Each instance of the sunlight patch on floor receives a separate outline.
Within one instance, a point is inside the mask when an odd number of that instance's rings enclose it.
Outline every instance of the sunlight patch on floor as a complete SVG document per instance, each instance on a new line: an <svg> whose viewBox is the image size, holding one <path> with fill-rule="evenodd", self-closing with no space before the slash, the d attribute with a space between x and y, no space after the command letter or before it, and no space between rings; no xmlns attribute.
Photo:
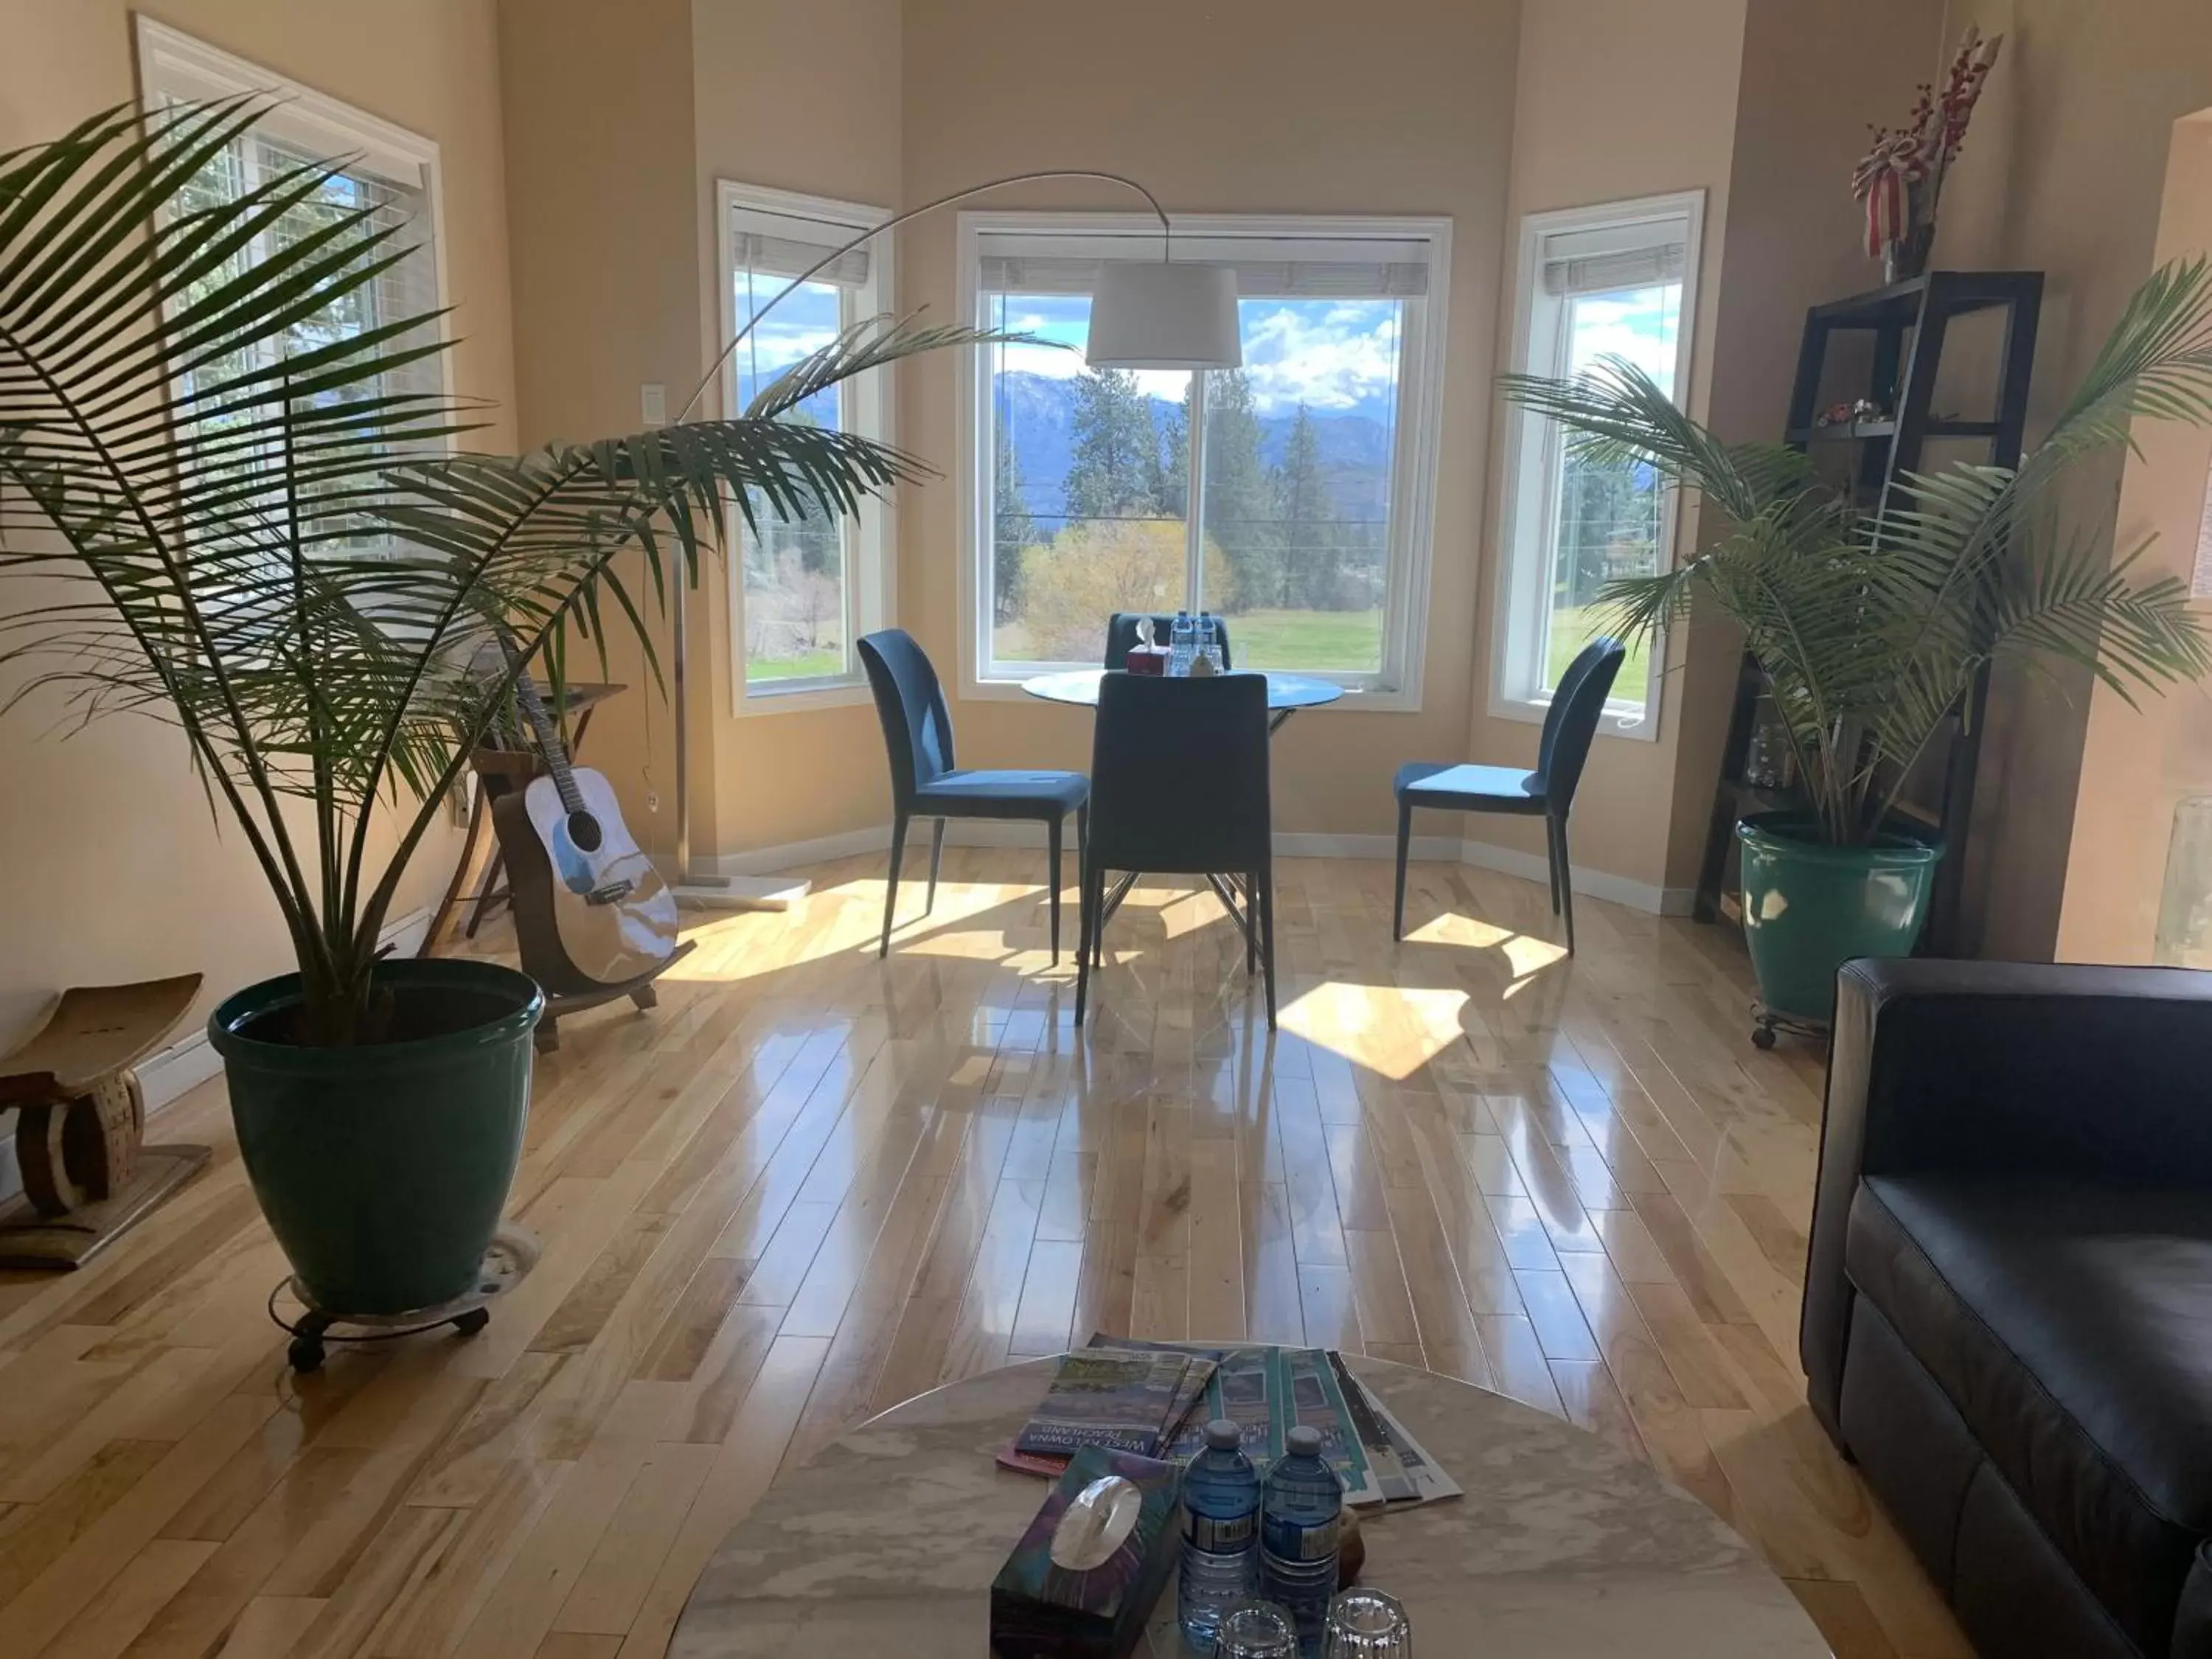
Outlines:
<svg viewBox="0 0 2212 1659"><path fill-rule="evenodd" d="M1367 985L1331 980L1303 994L1279 1012L1279 1026L1371 1072L1400 1082L1414 1074L1462 1037L1462 1013L1469 1000L1467 992L1451 988Z"/></svg>
<svg viewBox="0 0 2212 1659"><path fill-rule="evenodd" d="M1493 948L1519 937L1509 929L1455 913L1447 913L1435 917L1404 935L1406 943L1431 944L1476 948Z"/></svg>

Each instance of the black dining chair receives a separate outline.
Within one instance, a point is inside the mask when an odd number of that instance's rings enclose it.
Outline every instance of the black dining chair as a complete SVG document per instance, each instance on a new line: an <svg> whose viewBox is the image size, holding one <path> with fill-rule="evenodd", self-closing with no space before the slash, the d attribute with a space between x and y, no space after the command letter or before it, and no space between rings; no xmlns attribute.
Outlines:
<svg viewBox="0 0 2212 1659"><path fill-rule="evenodd" d="M1066 813L1076 813L1079 867L1088 819L1089 781L1081 773L1054 770L958 769L956 764L952 729L938 675L918 642L902 629L890 629L862 636L856 641L879 715L890 760L894 812L889 875L879 956L888 956L907 831L912 817L934 818L926 915L933 909L947 818L1041 820L1047 825L1051 951L1055 965L1059 957L1062 825Z"/></svg>
<svg viewBox="0 0 2212 1659"><path fill-rule="evenodd" d="M1263 975L1269 1027L1276 1024L1267 687L1265 676L1249 673L1175 679L1115 672L1102 678L1094 733L1091 820L1082 878L1082 912L1075 1019L1084 1024L1091 965L1101 957L1109 872L1204 875L1214 878L1225 901L1243 896L1231 909L1244 935L1248 974L1257 963Z"/></svg>
<svg viewBox="0 0 2212 1659"><path fill-rule="evenodd" d="M1410 763L1400 769L1393 786L1398 805L1393 940L1402 939L1411 818L1414 808L1542 816L1546 820L1553 913L1563 915L1568 952L1574 951L1574 928L1567 829L1570 809L1604 705L1626 651L1620 641L1601 636L1582 649L1563 674L1545 715L1537 766L1533 772L1489 765Z"/></svg>
<svg viewBox="0 0 2212 1659"><path fill-rule="evenodd" d="M1103 665L1109 670L1125 669L1129 651L1137 642L1137 623L1145 613L1115 612L1109 617ZM1155 642L1164 647L1168 644L1174 617L1173 614L1150 614ZM1220 639L1224 670L1234 666L1227 620L1218 616L1213 617Z"/></svg>

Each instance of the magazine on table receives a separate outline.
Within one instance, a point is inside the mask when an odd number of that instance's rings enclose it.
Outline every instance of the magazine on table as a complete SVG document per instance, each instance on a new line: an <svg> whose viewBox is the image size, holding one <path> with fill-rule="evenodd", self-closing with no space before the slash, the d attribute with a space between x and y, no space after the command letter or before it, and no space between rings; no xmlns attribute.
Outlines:
<svg viewBox="0 0 2212 1659"><path fill-rule="evenodd" d="M1462 1490L1431 1459L1401 1423L1357 1379L1335 1351L1260 1346L1222 1347L1099 1337L1085 1353L1181 1355L1207 1369L1184 1415L1171 1424L1156 1455L1186 1463L1203 1448L1205 1424L1224 1417L1240 1425L1245 1452L1262 1468L1282 1455L1287 1431L1293 1426L1313 1426L1323 1435L1323 1455L1344 1482L1347 1503L1356 1507L1412 1505L1459 1496ZM1066 1467L1067 1455L1024 1452L1018 1443L999 1455L1003 1466L1055 1479Z"/></svg>
<svg viewBox="0 0 2212 1659"><path fill-rule="evenodd" d="M1138 1352L1095 1348L1066 1355L1037 1411L1017 1437L1013 1449L1021 1455L1067 1457L1084 1446L1095 1445L1146 1456L1157 1455L1198 1395L1188 1382L1194 1369L1212 1370L1211 1364L1170 1351Z"/></svg>

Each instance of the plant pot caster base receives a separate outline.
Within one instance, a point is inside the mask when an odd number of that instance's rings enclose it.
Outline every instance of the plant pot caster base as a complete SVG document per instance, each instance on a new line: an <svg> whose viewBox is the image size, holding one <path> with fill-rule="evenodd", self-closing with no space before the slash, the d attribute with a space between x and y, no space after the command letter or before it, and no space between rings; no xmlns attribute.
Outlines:
<svg viewBox="0 0 2212 1659"><path fill-rule="evenodd" d="M1756 1048L1765 1052L1775 1048L1778 1033L1799 1036L1826 1045L1830 1036L1830 1026L1825 1022L1812 1020L1772 1010L1760 1001L1753 1000L1750 1006L1753 1024L1750 1039Z"/></svg>
<svg viewBox="0 0 2212 1659"><path fill-rule="evenodd" d="M514 1289L536 1264L539 1249L534 1237L519 1226L501 1225L486 1253L476 1288L467 1294L434 1306L390 1316L354 1314L319 1307L295 1278L289 1278L270 1294L269 1310L272 1322L291 1336L287 1358L294 1373L305 1376L319 1370L325 1362L328 1343L363 1343L389 1340L449 1325L463 1338L474 1336L489 1324L493 1305ZM288 1321L276 1310L280 1297L297 1301L303 1310L295 1321ZM333 1334L334 1327L349 1327L357 1334Z"/></svg>

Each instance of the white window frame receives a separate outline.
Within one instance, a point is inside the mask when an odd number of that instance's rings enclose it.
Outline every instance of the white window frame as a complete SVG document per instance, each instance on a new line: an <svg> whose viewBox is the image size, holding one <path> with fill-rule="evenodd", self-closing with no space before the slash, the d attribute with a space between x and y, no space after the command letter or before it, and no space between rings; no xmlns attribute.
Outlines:
<svg viewBox="0 0 2212 1659"><path fill-rule="evenodd" d="M895 506L887 497L865 498L848 533L844 601L849 669L841 676L750 683L746 672L744 580L737 556L726 563L731 659L732 713L739 718L867 702L871 693L853 643L863 634L890 625L896 619ZM716 307L720 347L726 353L737 332L735 234L746 228L822 244L823 253L861 232L882 227L893 215L886 209L723 179L717 180L716 231L720 251ZM896 380L887 367L847 381L842 390L854 430L887 444L896 444ZM849 309L854 320L896 311L895 242L884 237L868 243L869 278ZM725 410L738 413L738 365L733 353L721 364L720 391ZM729 528L733 549L745 532L732 509Z"/></svg>
<svg viewBox="0 0 2212 1659"><path fill-rule="evenodd" d="M1551 693L1529 690L1538 639L1546 636L1552 549L1548 509L1533 537L1522 522L1532 489L1547 476L1543 439L1528 411L1508 405L1498 524L1495 592L1487 708L1491 716L1540 724L1549 712ZM1623 228L1668 220L1685 221L1685 260L1672 396L1678 407L1689 406L1700 295L1698 280L1705 192L1698 190L1527 215L1521 221L1510 368L1515 374L1558 374L1561 340L1536 338L1542 250L1547 238L1565 233ZM1642 699L1609 696L1600 733L1653 742L1660 736L1668 639L1663 630L1652 636ZM1662 570L1674 568L1681 520L1678 489L1663 486L1658 556Z"/></svg>
<svg viewBox="0 0 2212 1659"><path fill-rule="evenodd" d="M141 106L157 111L165 98L204 103L257 93L278 100L257 118L254 129L281 143L321 158L349 158L356 170L424 191L428 204L431 244L441 337L450 337L449 263L439 144L434 141L140 14L135 16ZM437 359L450 380L449 356Z"/></svg>
<svg viewBox="0 0 2212 1659"><path fill-rule="evenodd" d="M1443 216L1215 215L1170 216L1175 238L1194 243L1210 239L1391 239L1423 240L1427 244L1428 290L1421 306L1408 307L1400 344L1397 438L1393 459L1382 668L1376 675L1313 673L1343 684L1348 695L1323 711L1417 712L1421 707L1434 538L1434 514L1450 287L1452 221ZM991 621L983 612L989 595L981 573L990 556L989 503L994 484L992 450L985 428L991 409L992 353L971 347L969 371L959 377L957 481L960 532L961 689L963 696L991 700L1021 701L1023 680L1059 668L1096 667L1097 664L1009 664L999 672L988 660ZM1127 236L1133 258L1158 256L1160 222L1150 214L982 211L957 216L958 315L979 326L988 326L980 279L981 240L989 234Z"/></svg>
<svg viewBox="0 0 2212 1659"><path fill-rule="evenodd" d="M204 104L247 95L263 95L273 101L252 124L255 133L314 158L346 161L346 171L421 192L426 205L436 338L450 346L453 324L440 147L437 142L140 14L134 15L139 103L151 115L168 100ZM449 349L432 356L441 396L453 396L452 355ZM459 434L447 434L433 445L451 453L459 447Z"/></svg>

